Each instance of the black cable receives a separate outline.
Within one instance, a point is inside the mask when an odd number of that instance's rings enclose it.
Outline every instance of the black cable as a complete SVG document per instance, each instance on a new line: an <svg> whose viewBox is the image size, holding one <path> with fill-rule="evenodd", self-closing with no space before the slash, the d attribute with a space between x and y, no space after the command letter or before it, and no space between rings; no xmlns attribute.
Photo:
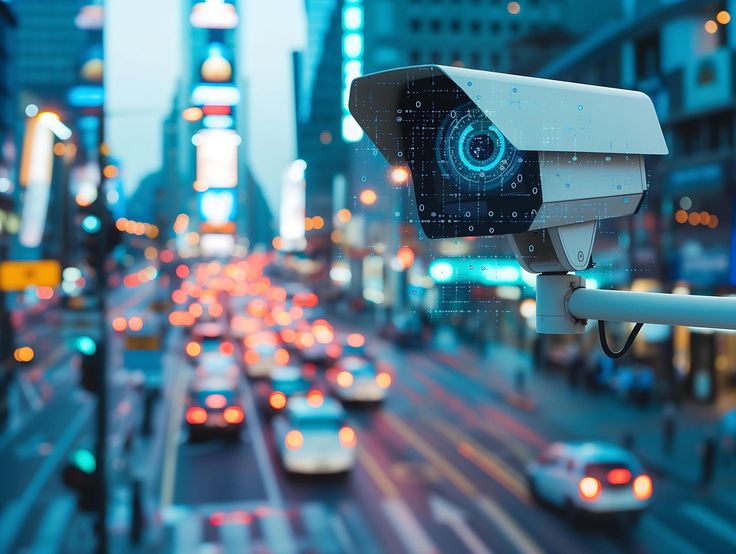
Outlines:
<svg viewBox="0 0 736 554"><path fill-rule="evenodd" d="M612 351L607 340L605 330L605 321L599 320L598 325L599 336L602 349L607 356L613 359L617 359L626 354L632 345L643 325L642 323L637 323L630 334L622 348L618 351Z"/></svg>

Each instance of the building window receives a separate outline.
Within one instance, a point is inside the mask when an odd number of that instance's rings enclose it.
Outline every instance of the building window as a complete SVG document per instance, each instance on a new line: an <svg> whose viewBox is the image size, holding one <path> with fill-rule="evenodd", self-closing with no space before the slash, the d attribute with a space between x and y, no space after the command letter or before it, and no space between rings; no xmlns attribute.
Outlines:
<svg viewBox="0 0 736 554"><path fill-rule="evenodd" d="M409 24L411 32L417 32L421 31L422 25L422 23L420 19L416 18L410 20Z"/></svg>
<svg viewBox="0 0 736 554"><path fill-rule="evenodd" d="M456 33L460 32L461 28L461 24L460 20L456 19L453 19L450 24L450 29L451 27L452 32Z"/></svg>
<svg viewBox="0 0 736 554"><path fill-rule="evenodd" d="M441 28L441 21L437 19L433 19L430 24L432 32L439 32Z"/></svg>
<svg viewBox="0 0 736 554"><path fill-rule="evenodd" d="M471 67L475 68L479 68L481 64L480 58L480 54L477 52L472 52L470 55L470 63Z"/></svg>
<svg viewBox="0 0 736 554"><path fill-rule="evenodd" d="M411 65L417 65L421 63L421 55L419 51L417 50L412 50L410 53L410 61Z"/></svg>
<svg viewBox="0 0 736 554"><path fill-rule="evenodd" d="M660 58L660 40L659 33L653 33L638 40L635 44L636 68L636 76L638 80L642 80L657 76L659 72Z"/></svg>
<svg viewBox="0 0 736 554"><path fill-rule="evenodd" d="M496 21L492 21L490 24L490 29L492 33L497 34L501 31L501 27L500 23Z"/></svg>
<svg viewBox="0 0 736 554"><path fill-rule="evenodd" d="M475 34L479 34L481 29L480 21L474 20L470 22L470 28L471 32Z"/></svg>

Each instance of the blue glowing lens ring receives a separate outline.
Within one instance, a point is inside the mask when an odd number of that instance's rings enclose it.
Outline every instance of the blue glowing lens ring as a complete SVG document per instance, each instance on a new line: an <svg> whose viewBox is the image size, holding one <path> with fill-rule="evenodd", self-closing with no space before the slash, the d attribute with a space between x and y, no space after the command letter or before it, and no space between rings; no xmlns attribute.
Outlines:
<svg viewBox="0 0 736 554"><path fill-rule="evenodd" d="M469 103L455 110L451 111L442 123L437 134L436 152L437 160L445 178L451 180L462 190L478 192L501 188L514 178L523 160L516 149L485 114L473 104Z"/></svg>

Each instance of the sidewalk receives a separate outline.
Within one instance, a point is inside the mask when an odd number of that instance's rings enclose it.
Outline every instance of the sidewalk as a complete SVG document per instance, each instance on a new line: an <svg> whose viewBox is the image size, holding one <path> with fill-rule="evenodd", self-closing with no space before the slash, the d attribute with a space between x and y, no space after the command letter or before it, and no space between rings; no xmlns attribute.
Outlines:
<svg viewBox="0 0 736 554"><path fill-rule="evenodd" d="M690 403L683 404L678 410L674 446L671 454L664 451L662 439L662 406L654 403L644 409L631 404L608 391L595 392L582 388L571 388L562 375L532 369L532 362L529 354L504 345L494 344L488 350L485 361L489 382L505 392L512 390L516 371L520 368L527 369L526 393L534 410L543 418L568 433L579 438L602 439L620 444L627 433L633 437L634 449L648 467L688 486L698 486L701 475L701 451L703 440L715 432L722 411L727 406L703 406ZM719 460L710 490L736 490L736 464L725 465Z"/></svg>

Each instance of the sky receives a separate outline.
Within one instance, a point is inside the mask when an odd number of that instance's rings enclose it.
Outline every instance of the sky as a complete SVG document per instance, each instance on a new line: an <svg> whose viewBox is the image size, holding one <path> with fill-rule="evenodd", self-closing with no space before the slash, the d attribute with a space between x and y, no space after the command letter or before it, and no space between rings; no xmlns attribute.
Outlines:
<svg viewBox="0 0 736 554"><path fill-rule="evenodd" d="M107 137L114 156L121 159L126 192L135 191L141 179L161 166L162 122L171 109L173 97L182 68L182 36L189 0L107 0L105 38ZM252 171L261 185L273 211L277 215L282 170L295 158L295 120L291 52L302 47L305 41L303 0L240 0L239 9L241 20L238 59L241 85L247 84L243 94L247 128L242 130L246 156Z"/></svg>

